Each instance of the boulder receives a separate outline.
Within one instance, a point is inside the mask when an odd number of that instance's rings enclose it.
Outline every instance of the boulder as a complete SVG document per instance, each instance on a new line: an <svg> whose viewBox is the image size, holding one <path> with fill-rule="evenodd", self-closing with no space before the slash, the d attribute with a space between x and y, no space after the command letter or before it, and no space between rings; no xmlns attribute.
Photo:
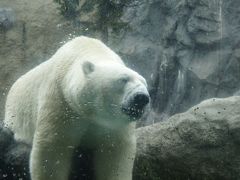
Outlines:
<svg viewBox="0 0 240 180"><path fill-rule="evenodd" d="M29 178L29 170L28 166L29 156L31 148L30 146L26 144L21 142L17 142L13 139L13 135L10 130L4 128L1 123L0 126L0 179L3 180L17 180L21 179L24 180L28 180Z"/></svg>
<svg viewBox="0 0 240 180"><path fill-rule="evenodd" d="M233 96L232 97L220 99L220 98L209 99L193 107L186 112L172 116L169 120L137 129L138 138L137 145L137 154L134 169L134 180L141 180L174 179L238 179L240 176L240 96Z"/></svg>

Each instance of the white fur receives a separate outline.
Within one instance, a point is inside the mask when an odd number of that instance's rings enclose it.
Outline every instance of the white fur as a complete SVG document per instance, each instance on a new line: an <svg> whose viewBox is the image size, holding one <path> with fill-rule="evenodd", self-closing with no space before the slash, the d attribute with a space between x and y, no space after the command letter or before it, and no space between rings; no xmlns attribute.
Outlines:
<svg viewBox="0 0 240 180"><path fill-rule="evenodd" d="M94 162L97 180L132 180L132 170L135 153L136 144L134 131L135 125L135 121L129 121L129 117L121 112L121 104L125 95L134 89L139 88L139 90L147 92L145 80L138 74L125 66L120 57L98 40L85 37L79 37L70 41L60 48L52 58L33 69L18 79L12 87L7 97L5 119L5 125L13 131L15 139L32 145L30 161L30 171L32 180L45 180L49 179L58 180L67 180L69 174L72 154L75 147L79 145L85 147L92 148L94 152ZM131 79L125 87L117 80L126 75ZM93 65L93 72L89 69L83 69L85 61Z"/></svg>

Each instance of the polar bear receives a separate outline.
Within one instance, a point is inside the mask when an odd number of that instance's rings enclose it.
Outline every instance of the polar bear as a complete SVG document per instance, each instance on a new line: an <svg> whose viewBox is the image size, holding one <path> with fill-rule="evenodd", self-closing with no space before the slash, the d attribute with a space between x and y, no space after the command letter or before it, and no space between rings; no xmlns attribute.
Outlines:
<svg viewBox="0 0 240 180"><path fill-rule="evenodd" d="M134 131L136 120L140 118L143 113L146 106L149 102L149 95L146 82L144 78L136 72L126 67L120 57L100 41L96 39L81 36L70 41L61 47L51 58L30 71L18 79L11 88L7 97L4 124L13 131L15 139L32 145L30 160L30 172L32 180L67 180L71 166L71 160L74 149L78 146L92 149L94 153L94 164L95 176L97 180L131 180L132 176L132 170L136 147L136 143Z"/></svg>

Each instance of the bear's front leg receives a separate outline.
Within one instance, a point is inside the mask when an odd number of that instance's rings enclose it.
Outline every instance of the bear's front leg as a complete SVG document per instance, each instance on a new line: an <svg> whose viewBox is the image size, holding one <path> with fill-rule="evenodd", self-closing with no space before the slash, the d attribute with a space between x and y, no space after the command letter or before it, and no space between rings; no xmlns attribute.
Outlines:
<svg viewBox="0 0 240 180"><path fill-rule="evenodd" d="M120 142L114 141L113 140L110 144L108 143L110 142L101 144L99 148L94 154L94 158L95 172L96 180L132 180L132 172L135 155L136 149L136 144L135 137L134 137L127 140L119 141Z"/></svg>
<svg viewBox="0 0 240 180"><path fill-rule="evenodd" d="M71 163L71 159L73 150L72 148L66 147L65 148L64 143L60 144L58 142L56 145L53 141L52 143L47 139L42 139L38 137L35 136L31 152L30 161L30 169L31 179L34 180L67 180L68 178Z"/></svg>

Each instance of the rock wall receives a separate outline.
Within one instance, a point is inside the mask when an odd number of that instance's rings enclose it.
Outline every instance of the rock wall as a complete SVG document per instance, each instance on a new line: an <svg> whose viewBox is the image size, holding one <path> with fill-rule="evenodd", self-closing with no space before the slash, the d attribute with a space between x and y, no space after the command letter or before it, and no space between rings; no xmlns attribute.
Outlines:
<svg viewBox="0 0 240 180"><path fill-rule="evenodd" d="M166 119L170 116L178 112L182 112L203 100L213 97L225 97L233 95L240 87L240 74L239 43L240 37L239 33L240 18L238 14L240 1L236 0L202 0L198 1L192 0L184 0L180 1L172 0L165 0L161 1L157 0L148 1L133 1L129 6L125 8L123 16L121 17L122 21L128 24L130 30L122 32L116 39L115 44L123 56L133 68L143 73L148 80L150 87L152 98L152 106L154 110L150 115L147 124Z"/></svg>

